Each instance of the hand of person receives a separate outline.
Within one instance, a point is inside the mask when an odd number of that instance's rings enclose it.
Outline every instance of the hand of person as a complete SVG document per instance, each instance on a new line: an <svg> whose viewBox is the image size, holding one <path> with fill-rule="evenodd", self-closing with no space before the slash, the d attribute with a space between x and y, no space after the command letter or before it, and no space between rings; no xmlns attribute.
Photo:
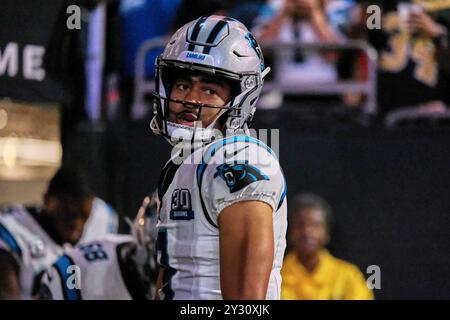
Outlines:
<svg viewBox="0 0 450 320"><path fill-rule="evenodd" d="M423 11L411 12L410 17L408 23L411 31L417 31L423 34L428 37L433 38L440 36L443 32L443 27L434 21L426 12Z"/></svg>

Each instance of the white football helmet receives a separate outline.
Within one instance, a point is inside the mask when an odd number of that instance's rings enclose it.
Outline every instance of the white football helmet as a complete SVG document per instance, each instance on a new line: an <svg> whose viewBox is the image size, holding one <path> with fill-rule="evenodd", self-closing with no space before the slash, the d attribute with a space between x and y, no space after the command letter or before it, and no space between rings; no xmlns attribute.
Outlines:
<svg viewBox="0 0 450 320"><path fill-rule="evenodd" d="M155 115L151 122L150 127L154 133L162 135L173 144L185 141L207 143L217 138L217 130L213 130L216 122L220 121L221 134L231 134L239 130L248 129L247 125L252 119L264 79L270 69L265 67L262 52L254 37L242 23L232 18L221 16L211 16L199 18L184 25L170 39L163 53L156 61L156 87L154 109ZM231 100L224 106L213 105L176 100L170 98L171 89L177 73L186 71L204 74L228 80L233 87ZM196 121L193 127L178 124L168 120L169 112L169 101L181 103L190 107L199 109L197 119L200 119L202 108L215 108L220 109L216 118L207 128L203 128L200 121Z"/></svg>

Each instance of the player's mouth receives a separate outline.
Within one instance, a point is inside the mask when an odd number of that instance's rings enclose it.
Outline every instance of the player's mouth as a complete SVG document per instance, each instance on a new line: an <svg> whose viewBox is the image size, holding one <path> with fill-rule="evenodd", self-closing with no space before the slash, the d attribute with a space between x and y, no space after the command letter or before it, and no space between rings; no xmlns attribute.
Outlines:
<svg viewBox="0 0 450 320"><path fill-rule="evenodd" d="M197 114L190 112L183 112L177 115L177 123L182 125L194 127L195 126L195 122L199 119L198 118Z"/></svg>

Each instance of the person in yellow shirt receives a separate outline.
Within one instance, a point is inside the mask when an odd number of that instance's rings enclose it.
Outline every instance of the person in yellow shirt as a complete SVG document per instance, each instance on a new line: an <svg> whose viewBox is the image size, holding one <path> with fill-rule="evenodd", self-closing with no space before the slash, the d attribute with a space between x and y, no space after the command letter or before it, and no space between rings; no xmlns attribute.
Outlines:
<svg viewBox="0 0 450 320"><path fill-rule="evenodd" d="M285 300L368 300L374 299L372 291L368 287L364 276L357 266L332 256L325 248L330 238L331 207L321 198L313 194L300 194L294 199L289 223L291 248L285 257L282 269L282 288L281 297Z"/></svg>

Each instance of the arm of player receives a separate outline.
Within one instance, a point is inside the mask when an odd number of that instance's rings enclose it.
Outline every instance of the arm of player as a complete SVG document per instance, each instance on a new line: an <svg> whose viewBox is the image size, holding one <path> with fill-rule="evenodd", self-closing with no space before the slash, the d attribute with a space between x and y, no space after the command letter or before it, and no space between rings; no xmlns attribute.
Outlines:
<svg viewBox="0 0 450 320"><path fill-rule="evenodd" d="M242 201L233 204L223 209L219 216L220 248L220 274L222 295L224 299L265 299L272 267L274 255L273 222L272 207L265 202L257 201Z"/></svg>

